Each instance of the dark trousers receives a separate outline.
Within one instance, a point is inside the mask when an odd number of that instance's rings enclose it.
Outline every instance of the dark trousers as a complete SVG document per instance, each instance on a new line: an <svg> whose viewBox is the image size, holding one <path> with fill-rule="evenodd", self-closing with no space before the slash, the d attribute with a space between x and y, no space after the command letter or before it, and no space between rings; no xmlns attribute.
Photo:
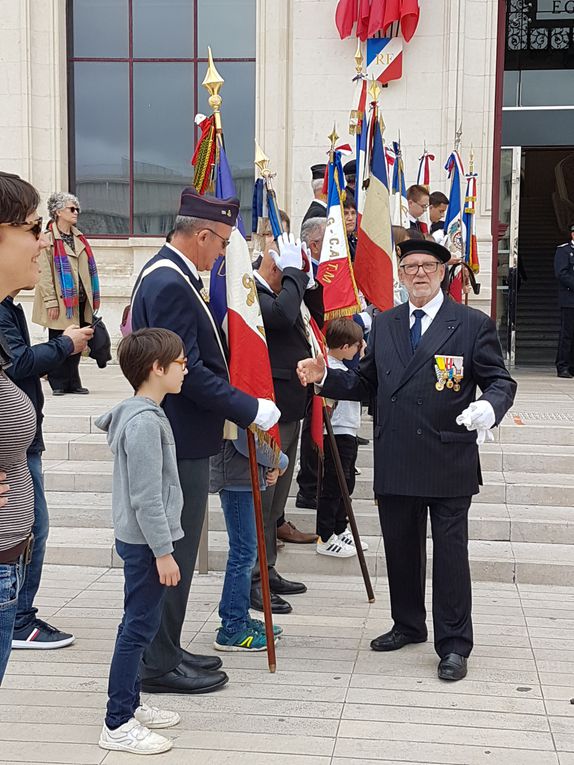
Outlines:
<svg viewBox="0 0 574 765"><path fill-rule="evenodd" d="M117 728L133 717L135 711L140 705L140 682L139 671L142 655L153 639L159 627L162 614L162 604L167 588L160 584L155 558L151 550L147 545L129 544L116 540L116 550L124 562L124 614L119 627L109 674L107 711L105 721L107 726L112 729Z"/></svg>
<svg viewBox="0 0 574 765"><path fill-rule="evenodd" d="M63 390L68 393L83 386L82 385L79 373L79 366L81 358L81 354L77 353L69 356L57 367L48 373L47 377L52 390ZM87 322L84 320L85 302L79 305L79 312L80 326L87 326ZM48 329L49 340L55 339L63 334L64 330L54 329Z"/></svg>
<svg viewBox="0 0 574 765"><path fill-rule="evenodd" d="M141 673L145 679L156 678L173 670L180 664L183 655L180 644L183 625L185 618L190 588L193 576L205 514L208 495L209 479L209 458L178 460L178 471L184 499L181 522L185 537L175 542L174 557L180 569L181 578L177 587L169 587L164 602L161 624L154 640L144 654Z"/></svg>
<svg viewBox="0 0 574 765"><path fill-rule="evenodd" d="M321 495L319 499L317 511L317 534L325 543L333 533L339 535L346 529L348 520L338 481L333 453L329 439L325 437L324 463L323 476L321 486ZM338 449L349 494L351 496L355 487L355 467L357 456L357 437L349 435L336 435L335 440Z"/></svg>
<svg viewBox="0 0 574 765"><path fill-rule="evenodd" d="M300 430L300 421L285 423L279 423L279 427L282 451L289 457L289 464L285 472L278 480L275 486L269 487L262 493L262 509L265 532L265 538L268 568L274 568L277 558L277 520L283 515L291 486L296 458L297 448ZM253 569L253 581L259 581L259 561L257 561Z"/></svg>
<svg viewBox="0 0 574 765"><path fill-rule="evenodd" d="M574 307L571 308L564 307L560 308L561 320L558 345L556 361L556 367L558 372L569 371L574 373Z"/></svg>
<svg viewBox="0 0 574 765"><path fill-rule="evenodd" d="M432 604L435 650L441 658L453 652L468 657L473 647L473 633L471 615L471 585L468 555L468 512L472 497L427 498L391 495L378 495L379 512L384 542L393 622L396 628L410 637L426 637L425 583L426 567L426 534L427 512L430 512L433 544Z"/></svg>
<svg viewBox="0 0 574 765"><path fill-rule="evenodd" d="M312 401L310 397L302 426L299 461L300 461L300 468L296 479L298 484L298 493L302 496L309 499L315 499L317 492L318 458L317 449L312 440L311 435Z"/></svg>

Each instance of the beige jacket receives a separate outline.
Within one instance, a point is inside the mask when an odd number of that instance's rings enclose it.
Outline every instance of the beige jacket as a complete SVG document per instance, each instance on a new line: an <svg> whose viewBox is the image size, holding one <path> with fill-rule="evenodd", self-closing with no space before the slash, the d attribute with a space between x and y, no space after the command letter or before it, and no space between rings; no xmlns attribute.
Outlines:
<svg viewBox="0 0 574 765"><path fill-rule="evenodd" d="M75 306L72 318L67 318L65 306L61 295L59 279L54 266L54 247L52 242L50 247L42 251L38 261L41 273L35 292L32 317L33 322L50 329L65 329L72 324L80 324L79 307ZM79 238L80 231L73 226L75 253L65 244L65 251L68 256L75 285L78 290L78 277L81 279L87 299L83 320L87 323L91 323L93 314L93 297L87 257L85 246ZM48 309L59 307L59 317L55 320L48 319ZM57 228L54 224L52 237L48 236L53 242L53 238L61 238Z"/></svg>

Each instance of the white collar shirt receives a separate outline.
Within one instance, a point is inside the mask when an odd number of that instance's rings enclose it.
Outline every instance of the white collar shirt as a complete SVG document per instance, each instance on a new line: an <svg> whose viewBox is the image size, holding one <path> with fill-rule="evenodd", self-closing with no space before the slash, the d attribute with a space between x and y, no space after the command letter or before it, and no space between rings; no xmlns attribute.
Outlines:
<svg viewBox="0 0 574 765"><path fill-rule="evenodd" d="M165 246L174 252L182 260L185 265L192 273L192 274L196 279L201 280L197 268L194 263L190 260L180 251L170 243L166 243Z"/></svg>
<svg viewBox="0 0 574 765"><path fill-rule="evenodd" d="M438 294L420 309L425 312L425 316L421 319L421 336L424 334L436 316L442 305L444 300L444 293L440 288ZM409 323L410 329L414 325L415 319L413 312L419 309L409 301Z"/></svg>
<svg viewBox="0 0 574 765"><path fill-rule="evenodd" d="M260 274L258 270L254 270L254 278L273 294L277 294L275 292L266 281Z"/></svg>

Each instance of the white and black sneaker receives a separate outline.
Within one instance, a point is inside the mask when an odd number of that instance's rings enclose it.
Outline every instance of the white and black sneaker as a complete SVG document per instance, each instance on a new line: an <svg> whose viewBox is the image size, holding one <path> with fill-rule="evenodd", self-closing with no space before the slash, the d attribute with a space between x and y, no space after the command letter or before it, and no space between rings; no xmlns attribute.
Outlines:
<svg viewBox="0 0 574 765"><path fill-rule="evenodd" d="M337 535L334 534L324 543L320 537L317 543L317 553L334 557L343 558L353 557L356 553L355 549L343 543Z"/></svg>
<svg viewBox="0 0 574 765"><path fill-rule="evenodd" d="M14 630L12 642L12 649L32 649L41 650L61 648L72 644L75 640L75 635L63 632L39 619L35 619L33 623L29 626L19 630Z"/></svg>
<svg viewBox="0 0 574 765"><path fill-rule="evenodd" d="M347 529L338 536L338 539L344 544L353 549L355 549L355 543L351 531ZM368 551L368 544L361 539L361 547L363 551Z"/></svg>
<svg viewBox="0 0 574 765"><path fill-rule="evenodd" d="M110 730L104 723L98 744L102 749L129 752L141 755L150 755L162 753L170 750L173 745L173 740L157 734L138 722L136 718L132 718L116 729Z"/></svg>

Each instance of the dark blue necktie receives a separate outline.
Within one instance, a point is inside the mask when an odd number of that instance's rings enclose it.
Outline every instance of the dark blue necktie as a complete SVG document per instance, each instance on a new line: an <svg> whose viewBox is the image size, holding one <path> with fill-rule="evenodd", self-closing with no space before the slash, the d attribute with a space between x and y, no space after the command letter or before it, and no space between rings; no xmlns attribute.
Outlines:
<svg viewBox="0 0 574 765"><path fill-rule="evenodd" d="M413 352L415 351L421 339L422 331L422 319L426 314L424 310L420 309L416 309L412 314L415 318L415 321L413 325L410 329L410 334L411 344Z"/></svg>

